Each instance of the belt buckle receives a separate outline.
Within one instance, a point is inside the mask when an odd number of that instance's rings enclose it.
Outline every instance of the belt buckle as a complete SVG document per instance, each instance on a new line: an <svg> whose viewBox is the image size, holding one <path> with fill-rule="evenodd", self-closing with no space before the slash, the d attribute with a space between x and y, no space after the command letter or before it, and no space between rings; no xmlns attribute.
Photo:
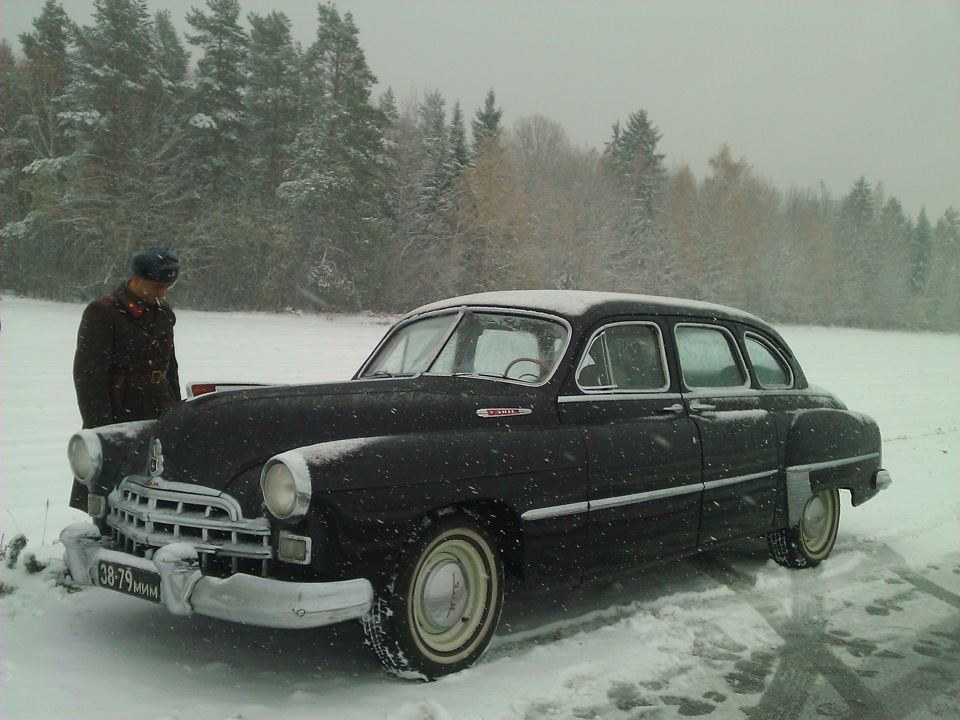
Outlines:
<svg viewBox="0 0 960 720"><path fill-rule="evenodd" d="M162 382L165 376L165 371L161 370L153 370L150 375L150 380L151 384L158 384Z"/></svg>

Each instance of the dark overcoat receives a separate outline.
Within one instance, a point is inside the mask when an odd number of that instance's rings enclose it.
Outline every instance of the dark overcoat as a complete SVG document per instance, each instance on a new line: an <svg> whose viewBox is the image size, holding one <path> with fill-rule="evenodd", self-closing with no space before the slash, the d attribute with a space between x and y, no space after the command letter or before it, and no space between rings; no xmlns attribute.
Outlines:
<svg viewBox="0 0 960 720"><path fill-rule="evenodd" d="M84 428L123 422L156 418L166 409L181 399L178 369L174 344L175 312L162 300L156 305L146 303L132 293L125 282L116 291L89 304L83 312L79 329L73 369L74 384ZM85 500L72 497L71 506L76 501L86 509ZM83 492L75 484L73 496Z"/></svg>
<svg viewBox="0 0 960 720"><path fill-rule="evenodd" d="M113 293L89 304L84 310L79 328L73 373L79 408L84 428L122 422L155 418L181 398L174 342L175 312L162 300L156 305L144 303L123 284Z"/></svg>

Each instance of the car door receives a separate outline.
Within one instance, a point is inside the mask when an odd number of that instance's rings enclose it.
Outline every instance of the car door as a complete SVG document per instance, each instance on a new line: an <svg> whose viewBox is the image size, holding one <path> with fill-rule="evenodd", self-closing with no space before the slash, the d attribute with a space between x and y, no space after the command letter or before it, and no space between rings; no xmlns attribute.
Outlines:
<svg viewBox="0 0 960 720"><path fill-rule="evenodd" d="M774 419L766 408L759 391L753 388L736 336L734 326L715 322L693 322L684 320L675 322L673 329L681 375L683 402L698 431L702 450L704 487L698 546L704 546L737 537L762 534L771 528L775 509L778 472L777 434Z"/></svg>
<svg viewBox="0 0 960 720"><path fill-rule="evenodd" d="M584 438L589 470L588 537L584 560L585 574L590 575L635 565L647 560L673 555L695 547L700 513L700 452L697 429L687 414L668 367L664 343L666 326L654 320L640 319L608 323L595 330L577 364L575 392L560 399L561 422L578 426Z"/></svg>

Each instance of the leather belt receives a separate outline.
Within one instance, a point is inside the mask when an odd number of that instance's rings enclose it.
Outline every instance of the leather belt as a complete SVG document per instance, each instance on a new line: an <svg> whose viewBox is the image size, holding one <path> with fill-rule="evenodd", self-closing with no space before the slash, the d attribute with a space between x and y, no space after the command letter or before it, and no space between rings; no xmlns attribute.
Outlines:
<svg viewBox="0 0 960 720"><path fill-rule="evenodd" d="M166 370L155 370L148 373L144 373L116 374L122 377L135 381L148 382L151 384L158 384L162 382L166 379Z"/></svg>

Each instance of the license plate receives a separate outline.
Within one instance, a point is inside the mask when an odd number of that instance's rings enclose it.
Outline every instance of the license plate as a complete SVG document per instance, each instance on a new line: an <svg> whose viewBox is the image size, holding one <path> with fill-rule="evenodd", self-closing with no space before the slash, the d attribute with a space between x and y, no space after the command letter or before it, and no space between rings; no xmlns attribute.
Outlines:
<svg viewBox="0 0 960 720"><path fill-rule="evenodd" d="M156 602L161 602L161 593L160 578L157 573L101 559L98 563L98 585L136 597Z"/></svg>

